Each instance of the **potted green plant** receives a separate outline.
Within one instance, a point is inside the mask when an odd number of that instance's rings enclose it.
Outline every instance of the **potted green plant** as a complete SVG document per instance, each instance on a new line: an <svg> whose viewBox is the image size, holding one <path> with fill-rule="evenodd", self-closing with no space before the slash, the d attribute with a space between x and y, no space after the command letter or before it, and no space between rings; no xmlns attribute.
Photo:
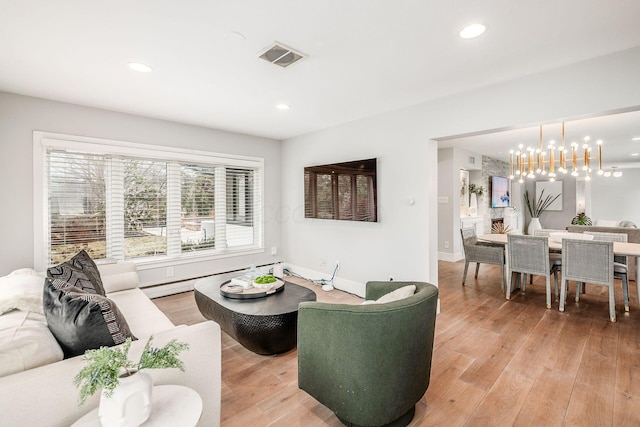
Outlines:
<svg viewBox="0 0 640 427"><path fill-rule="evenodd" d="M546 198L543 189L537 201L534 199L530 199L528 191L525 191L525 202L528 210L531 217L531 221L528 230L528 234L533 234L534 229L541 229L542 227L539 220L540 217L559 196L560 198L560 194L554 195L547 195Z"/></svg>
<svg viewBox="0 0 640 427"><path fill-rule="evenodd" d="M128 359L128 353L132 342L130 337L122 345L115 347L102 347L98 349L86 351L82 359L88 362L74 378L74 382L79 389L79 403L83 404L89 396L101 389L102 393L100 402L99 417L104 425L118 424L114 421L124 418L135 421L130 424L138 425L144 422L149 416L151 408L151 396L152 380L148 374L140 371L144 369L177 368L184 372L184 363L177 357L181 352L189 348L188 344L172 340L161 348L152 347L153 336L151 336L145 346L138 362L135 363ZM137 402L142 402L137 406L124 404L134 394L138 394Z"/></svg>
<svg viewBox="0 0 640 427"><path fill-rule="evenodd" d="M469 184L469 190L470 194L475 194L478 196L482 196L484 191L484 190L483 186L477 186L474 184Z"/></svg>
<svg viewBox="0 0 640 427"><path fill-rule="evenodd" d="M584 212L580 212L582 213L578 213L571 221L571 225L578 225L593 226L592 221Z"/></svg>

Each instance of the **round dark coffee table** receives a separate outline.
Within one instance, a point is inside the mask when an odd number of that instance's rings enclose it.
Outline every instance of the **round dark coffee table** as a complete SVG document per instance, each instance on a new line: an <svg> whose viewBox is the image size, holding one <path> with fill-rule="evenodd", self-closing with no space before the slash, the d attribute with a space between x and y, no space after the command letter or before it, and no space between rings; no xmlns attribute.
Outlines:
<svg viewBox="0 0 640 427"><path fill-rule="evenodd" d="M298 306L301 301L316 301L316 295L312 290L286 281L283 291L262 298L250 299L234 299L223 297L220 293L220 281L212 278L206 278L197 281L194 286L195 290L195 298L198 308L204 317L217 322L224 331L249 350L258 354L267 355L283 353L295 347L297 342L297 326Z"/></svg>

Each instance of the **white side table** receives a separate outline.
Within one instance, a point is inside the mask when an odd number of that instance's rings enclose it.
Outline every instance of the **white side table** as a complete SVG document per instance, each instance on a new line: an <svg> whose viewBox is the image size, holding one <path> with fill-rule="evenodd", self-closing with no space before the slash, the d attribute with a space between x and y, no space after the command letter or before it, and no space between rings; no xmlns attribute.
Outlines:
<svg viewBox="0 0 640 427"><path fill-rule="evenodd" d="M165 426L172 427L177 425L184 426L195 426L199 420L201 415L203 406L201 398L197 392L187 387L178 385L161 385L153 387L152 396L152 409L149 419L141 426ZM74 423L71 427L101 427L100 421L98 415L98 408L96 408Z"/></svg>

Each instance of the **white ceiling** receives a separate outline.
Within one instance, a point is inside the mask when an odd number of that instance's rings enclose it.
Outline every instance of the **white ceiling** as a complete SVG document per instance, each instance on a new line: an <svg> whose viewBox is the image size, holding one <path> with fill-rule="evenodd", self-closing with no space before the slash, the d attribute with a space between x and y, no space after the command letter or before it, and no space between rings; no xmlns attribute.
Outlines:
<svg viewBox="0 0 640 427"><path fill-rule="evenodd" d="M186 2L167 0L61 0L0 0L0 90L256 135L284 139L350 121L629 48L640 46L640 0L549 0L528 1L354 0L295 1L291 0L193 0ZM310 56L285 70L257 58L259 52L276 40ZM461 40L456 33L471 22L482 22L489 27L485 35L473 40ZM126 65L130 60L149 64L155 71L145 74L133 72ZM289 111L275 110L274 105L281 102L292 105ZM245 41L229 35L230 31L244 34Z"/></svg>

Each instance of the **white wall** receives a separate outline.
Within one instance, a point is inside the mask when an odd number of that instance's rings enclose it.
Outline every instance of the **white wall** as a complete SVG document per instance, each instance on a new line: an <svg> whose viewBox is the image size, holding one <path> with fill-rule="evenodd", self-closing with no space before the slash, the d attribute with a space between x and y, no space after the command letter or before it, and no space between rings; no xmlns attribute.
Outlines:
<svg viewBox="0 0 640 427"><path fill-rule="evenodd" d="M634 222L640 228L640 182L640 169L622 169L623 174L622 177L616 178L611 177L607 178L601 177L596 177L591 180L591 215L592 220L626 220Z"/></svg>
<svg viewBox="0 0 640 427"><path fill-rule="evenodd" d="M368 280L385 279L391 272L399 279L437 281L437 234L437 151L433 139L518 125L525 125L632 107L640 105L640 47L619 53L424 104L379 116L361 120L285 141L282 148L283 180L283 243L287 261L323 272L319 265L319 259L340 259L342 267L339 276L361 284ZM303 219L303 167L314 164L374 157L379 159L379 197L380 223L371 224ZM415 197L416 205L408 206L404 201L408 197Z"/></svg>
<svg viewBox="0 0 640 427"><path fill-rule="evenodd" d="M287 263L308 268L327 275L331 272L335 260L341 261L339 276L352 282L363 283L369 280L387 280L390 274L398 280L428 277L429 265L429 209L430 174L436 174L435 156L430 156L427 142L415 128L421 125L415 121L408 121L403 117L386 117L385 120L370 122L363 128L359 123L316 133L284 142L282 152L283 212L283 242ZM378 223L308 219L304 218L303 193L303 168L311 165L362 159L374 157L378 158ZM361 287L351 288L352 283L341 282L336 286L363 295ZM328 261L326 268L322 268L320 263L323 259ZM412 205L408 204L409 197L416 202ZM424 159L433 159L433 165Z"/></svg>
<svg viewBox="0 0 640 427"><path fill-rule="evenodd" d="M280 142L272 140L165 121L0 92L0 198L2 205L0 212L0 277L17 268L33 266L33 172L32 161L33 131L38 130L166 146L175 146L215 152L261 157L265 158L265 243L266 251L262 254L198 263L175 265L175 276L169 280L177 280L271 262L281 257L272 257L269 250L273 246L280 247L281 232L279 214L280 202ZM141 271L141 280L144 285L167 282L165 271L156 270Z"/></svg>

